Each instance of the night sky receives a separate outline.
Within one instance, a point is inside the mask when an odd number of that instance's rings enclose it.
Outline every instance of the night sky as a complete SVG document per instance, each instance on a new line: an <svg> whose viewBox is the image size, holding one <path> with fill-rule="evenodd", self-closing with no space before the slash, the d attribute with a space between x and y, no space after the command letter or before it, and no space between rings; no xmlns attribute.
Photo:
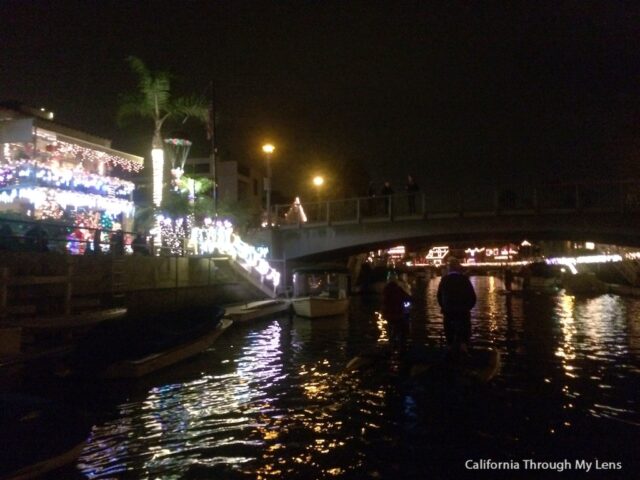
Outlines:
<svg viewBox="0 0 640 480"><path fill-rule="evenodd" d="M135 89L136 81L124 58L136 54L152 68L174 73L173 93L205 93L210 79L216 86L217 140L220 158L263 163L259 146L268 139L278 147L273 160L275 187L283 191L304 188L300 185L318 170L335 181L342 176L351 176L350 185L364 193L369 177L377 182L387 179L400 191L409 172L425 187L454 179L482 181L560 181L572 178L640 177L640 2L405 2L336 2L178 1L168 2L122 1L0 1L0 100L13 99L54 110L57 121L113 140L114 148L142 155L148 150L152 129L150 121L119 127L114 119L119 95ZM208 154L202 126L190 125L194 133L194 155Z"/></svg>

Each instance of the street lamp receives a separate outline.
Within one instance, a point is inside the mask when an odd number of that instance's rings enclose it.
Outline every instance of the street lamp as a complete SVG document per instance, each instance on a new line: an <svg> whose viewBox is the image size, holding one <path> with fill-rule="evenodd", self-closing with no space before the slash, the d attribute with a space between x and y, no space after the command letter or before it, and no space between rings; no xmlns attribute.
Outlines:
<svg viewBox="0 0 640 480"><path fill-rule="evenodd" d="M313 179L313 184L319 189L324 183L324 178L321 176L315 176Z"/></svg>
<svg viewBox="0 0 640 480"><path fill-rule="evenodd" d="M271 156L275 150L275 147L271 144L266 144L262 146L262 151L266 154L267 174L266 202L267 216L267 222L269 227L271 227L271 210L270 212L271 204L271 167L270 160Z"/></svg>
<svg viewBox="0 0 640 480"><path fill-rule="evenodd" d="M317 200L319 203L320 199L320 190L322 186L324 183L324 179L322 176L316 175L312 180L313 185L316 187Z"/></svg>
<svg viewBox="0 0 640 480"><path fill-rule="evenodd" d="M321 209L320 198L320 190L322 186L324 183L324 179L321 175L316 175L312 180L313 185L316 187L317 205L317 219L319 222L320 218Z"/></svg>

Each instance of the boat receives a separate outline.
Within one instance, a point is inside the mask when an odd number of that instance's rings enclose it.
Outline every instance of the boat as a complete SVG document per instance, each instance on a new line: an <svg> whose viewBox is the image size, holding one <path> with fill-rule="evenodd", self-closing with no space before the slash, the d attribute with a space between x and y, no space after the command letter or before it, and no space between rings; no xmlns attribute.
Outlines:
<svg viewBox="0 0 640 480"><path fill-rule="evenodd" d="M470 385L488 383L499 373L501 362L499 352L493 348L479 347L473 347L469 349L468 355L453 360L447 348L432 346L415 346L401 358L402 369L411 380L421 383L435 381L451 385ZM351 359L345 367L345 372L349 373L359 371L388 368L389 362L394 353L393 349L387 348L376 348L370 351L364 352Z"/></svg>
<svg viewBox="0 0 640 480"><path fill-rule="evenodd" d="M78 342L66 374L79 377L124 378L135 378L143 376L190 357L208 348L233 322L229 319L223 319L226 309L219 307L208 307L138 319L130 317L113 322L100 324Z"/></svg>
<svg viewBox="0 0 640 480"><path fill-rule="evenodd" d="M54 353L63 350L70 350L77 338L82 336L101 323L125 318L127 314L127 308L109 308L67 315L50 316L46 315L22 318L11 318L3 321L0 330L4 331L13 330L19 333L19 351L26 361L33 357L45 356L50 352Z"/></svg>
<svg viewBox="0 0 640 480"><path fill-rule="evenodd" d="M326 317L340 315L347 312L349 305L349 298L334 298L319 296L311 296L307 297L294 298L291 302L296 315L309 318Z"/></svg>
<svg viewBox="0 0 640 480"><path fill-rule="evenodd" d="M257 301L235 305L225 306L225 318L229 318L235 322L242 322L273 317L279 314L290 312L291 304L289 300L283 299L269 299L265 300Z"/></svg>
<svg viewBox="0 0 640 480"><path fill-rule="evenodd" d="M24 330L37 331L41 331L47 333L58 331L67 333L78 330L88 329L100 323L105 322L125 317L128 309L117 307L79 313L71 315L57 316L46 316L31 318L20 318L7 320L6 324L14 327L18 327Z"/></svg>
<svg viewBox="0 0 640 480"><path fill-rule="evenodd" d="M8 393L0 395L0 423L1 433L10 448L3 448L0 454L0 478L4 480L23 480L38 477L69 464L76 460L82 452L86 440L90 433L90 423L77 414L72 407L38 397L23 394Z"/></svg>
<svg viewBox="0 0 640 480"><path fill-rule="evenodd" d="M212 330L199 337L192 340L163 351L155 352L141 358L123 360L108 366L101 377L108 379L138 378L179 362L195 355L207 349L226 329L230 327L233 321L229 319L222 319L220 323Z"/></svg>
<svg viewBox="0 0 640 480"><path fill-rule="evenodd" d="M326 317L344 314L348 311L349 305L348 293L350 288L350 279L348 269L342 266L328 265L319 265L315 266L293 269L293 297L290 302L296 315L309 318L315 318Z"/></svg>
<svg viewBox="0 0 640 480"><path fill-rule="evenodd" d="M597 278L594 272L581 272L574 274L566 274L563 278L562 283L567 293L571 295L600 295L608 292L609 288L606 283Z"/></svg>
<svg viewBox="0 0 640 480"><path fill-rule="evenodd" d="M432 380L443 381L460 385L482 384L491 381L499 372L501 363L500 354L496 349L484 347L473 347L469 349L467 354L452 358L448 349L433 347L422 347L413 351L411 355L410 377L419 381Z"/></svg>
<svg viewBox="0 0 640 480"><path fill-rule="evenodd" d="M518 272L514 278L516 285L521 284L521 290L526 292L541 293L556 293L562 286L560 267L546 264L544 261L530 263L525 266Z"/></svg>

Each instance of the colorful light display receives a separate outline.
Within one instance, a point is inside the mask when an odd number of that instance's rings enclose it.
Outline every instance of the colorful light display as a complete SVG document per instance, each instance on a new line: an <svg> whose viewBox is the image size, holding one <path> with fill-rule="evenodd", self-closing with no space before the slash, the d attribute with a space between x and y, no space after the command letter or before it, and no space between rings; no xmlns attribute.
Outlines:
<svg viewBox="0 0 640 480"><path fill-rule="evenodd" d="M164 153L162 149L154 148L152 151L153 182L153 201L155 206L158 207L161 205L162 199L163 179L164 159Z"/></svg>
<svg viewBox="0 0 640 480"><path fill-rule="evenodd" d="M54 202L64 209L70 206L77 208L91 208L99 211L103 211L111 215L117 215L124 214L128 216L132 215L134 211L134 206L133 202L114 198L110 198L92 194L86 194L70 191L63 191L55 189L45 188L18 188L0 192L0 203L12 203L17 200L26 200L34 205L37 210L50 210Z"/></svg>
<svg viewBox="0 0 640 480"><path fill-rule="evenodd" d="M228 255L249 272L254 270L260 275L262 280L269 280L275 288L280 284L281 275L277 270L270 266L266 258L269 250L261 246L257 248L243 241L240 236L233 232L233 225L228 221L214 221L206 218L203 227L192 227L189 242L190 248L197 254L211 254L215 252Z"/></svg>
<svg viewBox="0 0 640 480"><path fill-rule="evenodd" d="M81 160L87 160L95 162L103 162L113 166L117 166L123 170L129 172L138 172L142 170L143 166L142 164L129 160L123 157L92 149L75 144L57 140L53 145L56 151L68 155L72 155Z"/></svg>
<svg viewBox="0 0 640 480"><path fill-rule="evenodd" d="M125 199L129 199L135 187L132 182L113 177L107 177L86 172L79 168L73 170L56 167L46 167L32 161L18 161L0 166L0 188L4 189L12 187L29 186L33 187L39 186L72 190L77 192L94 194Z"/></svg>
<svg viewBox="0 0 640 480"><path fill-rule="evenodd" d="M37 219L69 222L67 250L72 253L82 253L84 244L90 231L85 229L95 227L99 221L102 229L107 231L127 223L127 219L131 219L134 212L132 196L135 187L133 182L108 175L109 167L117 167L124 172L138 172L144 167L141 159L114 151L100 143L91 148L91 141L80 140L76 142L53 131L33 127L33 142L3 143L0 170L0 203L4 204L2 210L8 210Z"/></svg>

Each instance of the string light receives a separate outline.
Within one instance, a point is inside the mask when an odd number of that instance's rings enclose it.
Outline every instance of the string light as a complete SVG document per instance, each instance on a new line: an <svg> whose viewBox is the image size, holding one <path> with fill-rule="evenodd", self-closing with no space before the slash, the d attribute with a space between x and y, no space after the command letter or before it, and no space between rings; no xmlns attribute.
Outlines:
<svg viewBox="0 0 640 480"><path fill-rule="evenodd" d="M132 182L113 177L108 177L90 173L77 169L72 170L53 167L44 167L32 161L20 161L15 163L0 167L0 188L5 188L24 185L48 187L66 189L84 193L90 193L126 199L130 198L135 186Z"/></svg>
<svg viewBox="0 0 640 480"><path fill-rule="evenodd" d="M280 283L281 275L277 270L270 266L266 258L269 252L267 247L255 247L243 241L240 236L233 232L233 225L228 221L214 221L207 217L201 227L193 227L190 233L189 244L196 254L211 254L215 252L228 255L248 272L255 271L264 279L271 281L275 289Z"/></svg>
<svg viewBox="0 0 640 480"><path fill-rule="evenodd" d="M82 160L87 160L95 162L103 162L113 166L117 166L123 170L129 172L134 172L136 173L142 170L143 164L130 160L120 156L66 142L57 140L54 145L55 149L60 153L72 155Z"/></svg>
<svg viewBox="0 0 640 480"><path fill-rule="evenodd" d="M164 154L162 149L154 148L152 152L153 180L153 200L156 207L160 207L162 200L163 178L164 158Z"/></svg>
<svg viewBox="0 0 640 480"><path fill-rule="evenodd" d="M37 188L16 188L9 191L0 192L0 203L12 203L17 199L24 199L33 204L36 209L48 208L44 205L54 202L60 205L64 209L70 206L77 208L91 208L100 211L104 211L110 215L124 214L129 216L133 214L134 210L134 206L133 202L120 199L106 197L93 194L85 194L77 192L35 187Z"/></svg>

